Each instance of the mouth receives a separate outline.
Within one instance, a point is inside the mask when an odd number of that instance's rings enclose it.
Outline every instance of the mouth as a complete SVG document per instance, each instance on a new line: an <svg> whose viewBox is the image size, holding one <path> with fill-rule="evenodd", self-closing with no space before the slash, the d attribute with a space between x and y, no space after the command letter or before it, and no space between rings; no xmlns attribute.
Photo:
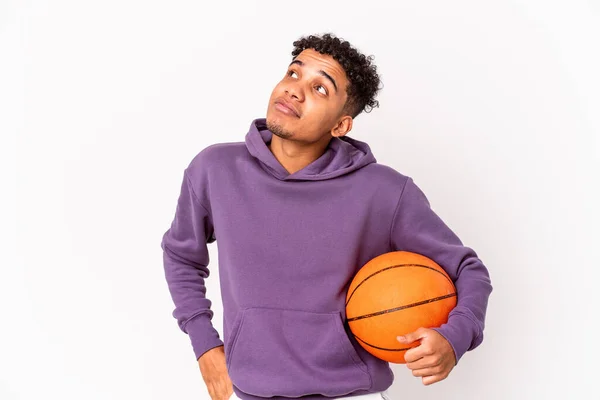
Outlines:
<svg viewBox="0 0 600 400"><path fill-rule="evenodd" d="M274 103L275 108L279 111L287 115L292 116L299 118L299 114L296 111L290 104L279 100Z"/></svg>

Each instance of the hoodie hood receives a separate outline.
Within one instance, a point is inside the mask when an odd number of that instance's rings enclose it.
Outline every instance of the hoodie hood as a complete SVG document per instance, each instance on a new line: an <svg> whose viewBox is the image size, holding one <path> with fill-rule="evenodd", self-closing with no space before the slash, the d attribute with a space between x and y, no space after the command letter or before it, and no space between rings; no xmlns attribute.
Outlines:
<svg viewBox="0 0 600 400"><path fill-rule="evenodd" d="M313 181L330 179L350 173L377 161L367 143L348 137L333 137L323 154L317 159L302 169L292 174L287 171L275 157L267 145L271 140L273 133L268 130L266 124L266 118L260 118L253 121L245 138L246 146L251 155L259 161L262 167L279 180L294 180Z"/></svg>

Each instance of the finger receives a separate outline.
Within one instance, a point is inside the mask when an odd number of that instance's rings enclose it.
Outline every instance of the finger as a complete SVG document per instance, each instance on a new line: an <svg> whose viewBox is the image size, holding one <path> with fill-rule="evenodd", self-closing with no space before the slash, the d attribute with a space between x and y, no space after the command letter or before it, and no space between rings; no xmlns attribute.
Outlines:
<svg viewBox="0 0 600 400"><path fill-rule="evenodd" d="M434 357L430 356L426 356L412 362L407 362L406 365L409 369L414 370L426 368L436 367L440 365L441 361L438 359Z"/></svg>
<svg viewBox="0 0 600 400"><path fill-rule="evenodd" d="M442 373L442 370L440 366L435 366L437 367L431 367L413 370L412 372L413 376L418 377L424 377L437 375Z"/></svg>
<svg viewBox="0 0 600 400"><path fill-rule="evenodd" d="M434 383L438 382L446 378L449 375L441 373L443 374L438 374L422 377L422 383L425 385L430 385Z"/></svg>
<svg viewBox="0 0 600 400"><path fill-rule="evenodd" d="M415 331L404 335L397 336L397 339L400 343L405 344L410 344L414 342L427 336L428 330L429 329L424 328L420 328Z"/></svg>
<svg viewBox="0 0 600 400"><path fill-rule="evenodd" d="M420 345L410 349L405 352L404 358L406 363L414 362L424 357L428 356L433 355L433 351L430 345L423 341Z"/></svg>

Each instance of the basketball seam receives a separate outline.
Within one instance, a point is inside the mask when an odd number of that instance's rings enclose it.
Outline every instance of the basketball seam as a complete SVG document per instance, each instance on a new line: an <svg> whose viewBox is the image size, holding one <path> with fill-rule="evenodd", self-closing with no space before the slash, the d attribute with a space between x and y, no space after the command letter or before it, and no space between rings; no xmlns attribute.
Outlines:
<svg viewBox="0 0 600 400"><path fill-rule="evenodd" d="M350 322L357 320L368 318L388 313L400 311L410 308L417 307L422 305L429 304L435 302L444 300L456 296L456 292L453 293L433 298L420 301L402 306L397 307L368 314L357 316L358 317L347 318L347 321Z"/></svg>
<svg viewBox="0 0 600 400"><path fill-rule="evenodd" d="M382 350L389 351L404 351L410 349L411 347L397 349L385 348L376 346L369 343L365 341L359 337L355 335L354 336L355 338L360 341L371 347Z"/></svg>
<svg viewBox="0 0 600 400"><path fill-rule="evenodd" d="M419 267L429 269L444 276L450 283L454 284L450 278L443 273L434 268L425 265L417 264L399 264L384 268L373 273L365 278L355 287L345 303L346 308L354 294L361 285L366 281L372 277L389 269L395 268L408 267Z"/></svg>

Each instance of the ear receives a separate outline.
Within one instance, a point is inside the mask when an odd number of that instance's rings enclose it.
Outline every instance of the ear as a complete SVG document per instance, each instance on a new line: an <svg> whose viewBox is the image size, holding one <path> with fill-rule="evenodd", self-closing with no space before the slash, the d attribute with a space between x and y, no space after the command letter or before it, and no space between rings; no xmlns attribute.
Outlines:
<svg viewBox="0 0 600 400"><path fill-rule="evenodd" d="M353 118L348 115L344 115L338 122L334 127L331 132L332 137L340 137L345 135L349 132L351 131L353 124Z"/></svg>

